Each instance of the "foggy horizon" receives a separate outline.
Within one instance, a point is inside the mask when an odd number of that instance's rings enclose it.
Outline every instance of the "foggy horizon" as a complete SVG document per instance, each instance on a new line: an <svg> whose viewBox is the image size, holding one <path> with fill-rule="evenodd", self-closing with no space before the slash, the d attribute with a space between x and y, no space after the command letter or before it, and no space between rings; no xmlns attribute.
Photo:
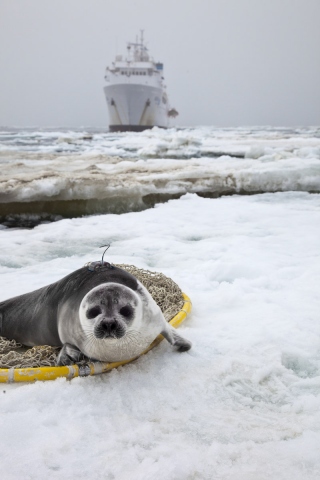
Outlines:
<svg viewBox="0 0 320 480"><path fill-rule="evenodd" d="M172 126L184 127L206 125L225 128L257 126L288 127L316 126L320 124L320 30L318 26L320 15L320 3L316 0L272 0L263 4L254 0L178 1L173 5L167 0L160 2L119 0L116 4L110 1L94 0L90 3L83 0L56 1L43 3L39 0L18 1L0 0L0 59L2 68L0 95L0 126L22 127L108 128L108 112L103 92L105 68L112 63L116 54L125 54L127 42L133 41L143 28L146 43L153 58L164 63L164 73L170 104L180 112Z"/></svg>

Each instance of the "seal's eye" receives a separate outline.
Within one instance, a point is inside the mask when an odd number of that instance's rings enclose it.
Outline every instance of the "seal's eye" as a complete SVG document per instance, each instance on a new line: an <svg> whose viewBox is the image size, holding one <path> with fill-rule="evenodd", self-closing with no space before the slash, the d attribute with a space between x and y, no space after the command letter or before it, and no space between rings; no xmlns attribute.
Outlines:
<svg viewBox="0 0 320 480"><path fill-rule="evenodd" d="M132 310L131 306L127 305L123 307L122 307L119 312L122 316L127 317L131 316L132 314Z"/></svg>
<svg viewBox="0 0 320 480"><path fill-rule="evenodd" d="M98 306L97 306L90 308L86 313L86 315L88 319L92 319L98 316L101 312L101 308Z"/></svg>

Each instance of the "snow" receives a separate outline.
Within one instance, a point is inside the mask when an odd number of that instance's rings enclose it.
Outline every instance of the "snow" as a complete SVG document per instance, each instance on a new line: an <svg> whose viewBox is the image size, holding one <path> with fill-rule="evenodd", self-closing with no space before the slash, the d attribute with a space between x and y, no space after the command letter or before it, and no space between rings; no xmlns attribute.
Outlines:
<svg viewBox="0 0 320 480"><path fill-rule="evenodd" d="M180 328L182 334L194 343L190 352L179 354L165 341L135 362L101 376L23 385L1 385L1 406L0 465L1 479L93 479L236 480L316 480L320 474L320 307L319 216L320 198L318 194L291 191L245 196L236 195L214 199L203 198L191 193L144 211L66 219L29 230L1 228L0 233L0 274L2 281L0 300L35 289L59 279L87 262L101 258L100 245L111 243L106 260L116 263L127 263L163 273L174 279L191 298L193 305L192 313ZM293 175L286 162L295 162L292 157L279 160L262 161L258 168L273 164L275 179L288 177L291 187ZM311 150L298 162L316 162L315 152ZM300 148L313 147L310 142ZM288 140L291 146L299 141Z"/></svg>
<svg viewBox="0 0 320 480"><path fill-rule="evenodd" d="M315 127L295 129L296 130L263 128L240 129L219 129L210 127L161 130L157 128L140 133L113 134L95 130L90 133L73 131L0 131L0 200L2 204L16 202L43 202L89 200L94 202L89 213L97 213L102 210L115 213L145 208L150 205L150 195L178 196L188 193L216 196L236 193L247 194L282 191L297 191L320 192L320 131ZM74 208L83 209L83 205L75 204ZM79 210L78 215L89 211Z"/></svg>

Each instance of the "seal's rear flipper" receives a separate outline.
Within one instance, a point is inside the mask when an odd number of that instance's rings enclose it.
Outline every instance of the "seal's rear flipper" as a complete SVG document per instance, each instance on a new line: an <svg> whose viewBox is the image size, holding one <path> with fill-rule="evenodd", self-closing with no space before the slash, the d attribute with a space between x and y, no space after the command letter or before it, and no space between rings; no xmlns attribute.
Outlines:
<svg viewBox="0 0 320 480"><path fill-rule="evenodd" d="M66 343L65 343L62 348L58 356L57 361L57 366L60 366L71 365L80 361L84 359L85 357L81 351L76 347L70 344Z"/></svg>
<svg viewBox="0 0 320 480"><path fill-rule="evenodd" d="M168 342L178 348L176 349L180 352L188 351L191 348L192 344L190 341L182 337L171 325L167 324L166 323L166 327L161 333Z"/></svg>

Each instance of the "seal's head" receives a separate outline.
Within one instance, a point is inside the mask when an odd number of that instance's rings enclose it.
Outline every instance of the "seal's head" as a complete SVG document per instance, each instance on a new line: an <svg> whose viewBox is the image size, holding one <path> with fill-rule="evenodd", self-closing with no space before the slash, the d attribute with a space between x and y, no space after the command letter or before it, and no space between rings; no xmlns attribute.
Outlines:
<svg viewBox="0 0 320 480"><path fill-rule="evenodd" d="M126 335L127 330L139 316L139 305L141 301L134 291L123 285L115 283L104 283L94 288L87 293L80 304L79 315L81 324L85 333L93 335L97 339L119 339Z"/></svg>
<svg viewBox="0 0 320 480"><path fill-rule="evenodd" d="M109 282L101 284L95 287L86 294L82 300L79 309L79 318L83 334L82 336L83 340L80 349L87 357L102 361L117 361L131 358L144 348L144 324L146 320L144 304L141 297L138 293L126 286L118 283Z"/></svg>

